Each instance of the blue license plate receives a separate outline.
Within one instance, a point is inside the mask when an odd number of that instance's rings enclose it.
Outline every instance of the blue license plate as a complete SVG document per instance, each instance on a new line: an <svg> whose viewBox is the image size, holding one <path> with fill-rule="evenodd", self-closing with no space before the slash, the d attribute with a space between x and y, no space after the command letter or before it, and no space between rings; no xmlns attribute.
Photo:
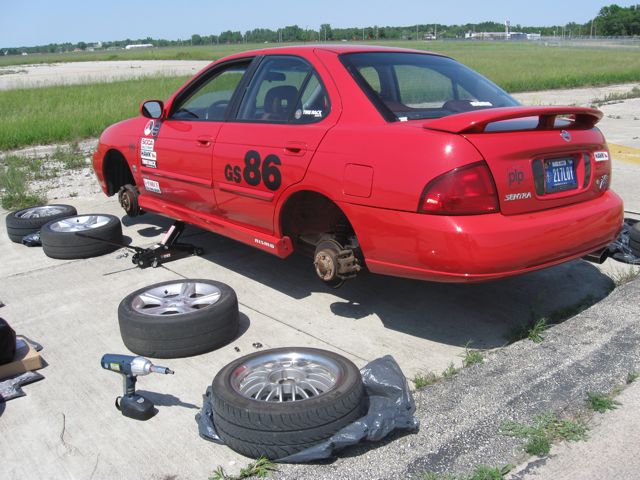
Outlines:
<svg viewBox="0 0 640 480"><path fill-rule="evenodd" d="M575 162L575 158L557 158L555 159L549 159L545 160L545 193L554 193L577 188Z"/></svg>

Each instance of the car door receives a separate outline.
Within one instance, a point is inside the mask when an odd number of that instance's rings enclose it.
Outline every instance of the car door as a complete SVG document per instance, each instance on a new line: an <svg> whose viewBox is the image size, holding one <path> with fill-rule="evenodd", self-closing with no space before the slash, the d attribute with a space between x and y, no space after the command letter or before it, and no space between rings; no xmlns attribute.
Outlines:
<svg viewBox="0 0 640 480"><path fill-rule="evenodd" d="M244 75L251 60L250 59L214 67L196 78L175 97L166 120L150 120L142 133L139 145L140 168L143 179L143 194L160 196L163 201L183 206L193 211L209 214L214 213L216 206L215 195L213 190L212 159L214 145L234 94Z"/></svg>
<svg viewBox="0 0 640 480"><path fill-rule="evenodd" d="M280 196L288 187L301 181L309 163L322 138L337 120L337 115L331 115L329 96L319 75L306 60L296 56L274 55L264 57L254 73L233 120L225 123L220 132L214 150L213 176L219 214L229 220L268 233L274 232L274 210Z"/></svg>

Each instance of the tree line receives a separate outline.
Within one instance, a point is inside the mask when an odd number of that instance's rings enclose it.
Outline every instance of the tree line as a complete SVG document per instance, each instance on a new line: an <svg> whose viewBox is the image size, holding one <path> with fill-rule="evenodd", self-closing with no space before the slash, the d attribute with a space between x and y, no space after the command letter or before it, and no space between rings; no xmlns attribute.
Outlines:
<svg viewBox="0 0 640 480"><path fill-rule="evenodd" d="M409 26L379 26L336 28L324 23L317 29L292 25L277 29L258 28L244 32L227 30L217 35L206 35L194 34L190 38L174 40L146 38L99 42L97 45L84 42L72 43L56 43L31 47L9 48L0 48L0 54L13 55L24 53L53 53L92 49L117 49L133 44L152 44L156 47L250 43L307 42L375 40L412 40L464 38L467 32L500 32L506 30L503 23L489 21L475 24L448 25L438 24L420 24ZM543 36L561 36L565 37L584 36L596 37L603 36L640 36L640 4L624 7L614 4L602 8L596 17L584 24L572 22L565 25L545 26L541 27L533 26L510 25L511 32L537 33Z"/></svg>

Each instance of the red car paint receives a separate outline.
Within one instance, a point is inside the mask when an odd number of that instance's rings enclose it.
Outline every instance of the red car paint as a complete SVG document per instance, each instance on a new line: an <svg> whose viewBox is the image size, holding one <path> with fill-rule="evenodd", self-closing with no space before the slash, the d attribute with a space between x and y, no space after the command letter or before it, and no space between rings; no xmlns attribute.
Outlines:
<svg viewBox="0 0 640 480"><path fill-rule="evenodd" d="M105 159L116 152L125 159L139 192L140 208L190 223L284 258L294 252L294 241L283 233L283 216L288 200L298 192L314 192L332 201L345 215L353 229L368 269L375 273L443 282L485 281L532 271L577 258L607 245L615 238L622 224L623 210L621 199L609 189L611 166L605 139L595 125L603 115L597 110L574 107L521 107L485 108L431 119L385 118L342 60L346 54L378 52L436 56L423 52L375 47L322 45L261 50L238 54L212 63L165 102L161 119L153 121L141 116L115 124L103 132L94 159L94 168L105 194L114 195L122 182L110 177ZM247 82L260 68L261 62L275 56L300 57L311 65L326 94L321 120L303 124L227 119L218 121L171 117L174 103L185 102L180 94L214 70L239 59L254 59L243 79ZM493 183L496 199L493 213L453 214L421 211L421 203L429 196L429 186L447 175L464 175L464 168L476 163ZM549 190L547 169L553 164L561 178L563 165L574 170L576 188ZM142 161L141 141L153 137L157 164ZM471 178L469 187L461 187L461 195L474 195ZM154 136L151 122L161 127ZM238 119L244 102L234 110ZM521 128L517 121L535 125ZM267 111L267 93L264 100L264 117Z"/></svg>

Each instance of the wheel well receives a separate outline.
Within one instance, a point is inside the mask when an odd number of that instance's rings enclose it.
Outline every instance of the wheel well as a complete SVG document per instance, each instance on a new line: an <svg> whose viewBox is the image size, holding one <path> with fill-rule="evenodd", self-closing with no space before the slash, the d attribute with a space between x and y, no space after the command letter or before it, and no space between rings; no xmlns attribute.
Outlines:
<svg viewBox="0 0 640 480"><path fill-rule="evenodd" d="M290 237L296 250L303 250L308 251L312 245L323 238L322 236L327 234L338 239L344 243L348 237L356 235L344 212L333 201L321 194L309 191L302 191L294 194L287 200L281 212L280 218L282 234Z"/></svg>
<svg viewBox="0 0 640 480"><path fill-rule="evenodd" d="M128 184L135 185L135 180L132 174L129 166L124 156L117 150L109 150L105 156L103 164L103 171L105 180L107 187L107 194L110 196L115 194L119 191L121 187Z"/></svg>

